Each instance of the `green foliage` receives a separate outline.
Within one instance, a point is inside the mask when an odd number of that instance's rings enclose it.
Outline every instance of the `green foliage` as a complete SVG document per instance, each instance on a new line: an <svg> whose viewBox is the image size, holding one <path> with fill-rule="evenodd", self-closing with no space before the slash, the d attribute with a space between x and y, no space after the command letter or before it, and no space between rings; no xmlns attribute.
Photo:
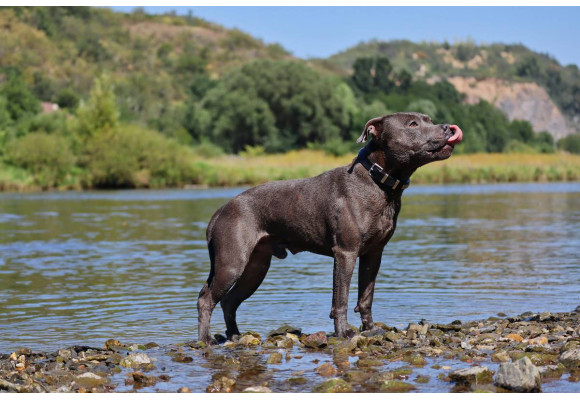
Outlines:
<svg viewBox="0 0 580 400"><path fill-rule="evenodd" d="M72 110L76 109L78 105L79 101L79 97L77 93L71 88L63 88L56 96L56 102L60 108L64 108Z"/></svg>
<svg viewBox="0 0 580 400"><path fill-rule="evenodd" d="M15 121L20 119L29 117L39 112L40 108L40 103L33 93L28 87L22 75L17 71L13 70L9 70L6 74L7 81L0 87L0 96L6 99L5 108L11 119Z"/></svg>
<svg viewBox="0 0 580 400"><path fill-rule="evenodd" d="M202 140L199 144L193 147L192 148L193 153L198 156L202 158L214 158L222 156L225 154L222 148L212 143L207 140Z"/></svg>
<svg viewBox="0 0 580 400"><path fill-rule="evenodd" d="M466 43L460 43L456 48L456 55L458 60L464 62L466 62L472 59L479 51L479 50L472 42L468 42Z"/></svg>
<svg viewBox="0 0 580 400"><path fill-rule="evenodd" d="M563 150L576 154L580 154L580 134L573 134L559 140L558 143L558 147Z"/></svg>
<svg viewBox="0 0 580 400"><path fill-rule="evenodd" d="M255 61L233 71L222 78L214 89L209 91L202 101L202 105L210 114L208 132L212 134L211 139L227 151L240 152L246 144L251 146L262 145L270 152L306 147L307 142L324 142L331 137L340 136L341 131L348 138L348 132L341 129L350 127L340 125L345 113L345 105L335 91L335 82L322 76L302 63L293 61Z"/></svg>
<svg viewBox="0 0 580 400"><path fill-rule="evenodd" d="M42 133L32 133L7 143L4 159L8 164L28 170L34 174L35 183L44 188L49 188L57 186L63 183L67 175L70 174L75 163L75 157L72 153L67 141L62 137L58 135L49 135Z"/></svg>
<svg viewBox="0 0 580 400"><path fill-rule="evenodd" d="M374 84L377 89L385 92L389 92L393 88L394 84L391 78L391 74L393 69L391 63L387 57L378 57L375 61L375 69Z"/></svg>
<svg viewBox="0 0 580 400"><path fill-rule="evenodd" d="M110 79L107 75L103 75L94 80L94 85L89 98L88 102L80 104L77 111L79 133L86 136L92 136L100 131L113 129L118 124L119 118L119 113L112 85Z"/></svg>
<svg viewBox="0 0 580 400"><path fill-rule="evenodd" d="M541 69L537 59L534 56L530 55L520 61L516 66L516 74L521 77L535 79L541 77Z"/></svg>
<svg viewBox="0 0 580 400"><path fill-rule="evenodd" d="M8 110L8 103L6 98L2 96L0 96L0 131L4 130L9 127L12 123L12 119L10 114Z"/></svg>
<svg viewBox="0 0 580 400"><path fill-rule="evenodd" d="M82 181L86 187L163 187L203 181L219 184L262 181L273 175L277 179L299 176L302 172L245 171L232 176L192 159L221 157L225 153L240 153L248 162L275 153L307 147L323 151L332 157L355 153L360 146L354 142L367 120L396 111L418 111L430 115L436 123L456 123L464 130L464 142L456 147L456 153L500 152L537 153L553 152L555 148L551 134L534 132L528 121L509 121L503 113L485 101L472 105L464 104L464 96L444 79L430 85L421 77L469 76L540 82L569 117L580 113L580 72L576 66L563 67L548 56L534 53L520 45L476 45L470 41L453 45L401 41L365 43L327 60L287 61L289 53L277 44L268 45L239 30L229 30L190 15L181 17L174 14L148 15L142 9L127 15L102 8L48 7L0 8L0 42L4 51L0 64L0 160L20 181L48 188ZM57 102L63 111L40 114L40 100ZM576 152L579 140L574 136L559 141L559 148ZM63 160L55 161L55 170L42 166L53 161L56 147L63 151ZM36 141L47 149L31 149ZM336 58L345 60L343 69L335 62ZM352 67L353 75L345 77L344 71Z"/></svg>
<svg viewBox="0 0 580 400"><path fill-rule="evenodd" d="M353 65L354 74L353 72L352 79L354 84L359 90L363 92L368 93L372 91L374 86L374 83L371 70L373 65L373 60L370 58L357 58Z"/></svg>
<svg viewBox="0 0 580 400"><path fill-rule="evenodd" d="M155 132L131 125L122 125L107 134L96 136L89 139L86 147L88 176L86 186L106 188L123 187L129 188L142 187L155 187L174 186L188 182L193 182L195 178L194 170L191 161L192 155L190 150L180 145L175 141L164 137Z"/></svg>
<svg viewBox="0 0 580 400"><path fill-rule="evenodd" d="M425 99L420 99L412 102L406 107L406 111L410 111L419 112L431 116L437 115L437 109L435 105L431 100Z"/></svg>

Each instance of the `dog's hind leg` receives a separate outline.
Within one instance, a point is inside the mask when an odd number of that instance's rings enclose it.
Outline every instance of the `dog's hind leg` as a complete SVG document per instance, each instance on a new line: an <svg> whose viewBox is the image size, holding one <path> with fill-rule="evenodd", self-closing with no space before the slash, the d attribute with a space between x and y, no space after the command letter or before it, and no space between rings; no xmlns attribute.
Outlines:
<svg viewBox="0 0 580 400"><path fill-rule="evenodd" d="M237 241L219 240L220 244L216 243L216 240L211 239L208 244L211 266L210 274L206 283L200 292L197 305L198 311L198 340L203 341L207 343L211 343L210 328L210 321L213 310L226 294L234 285L242 275L248 262L251 252L248 248ZM236 247L236 243L241 244Z"/></svg>
<svg viewBox="0 0 580 400"><path fill-rule="evenodd" d="M240 335L236 321L236 312L239 306L256 291L263 281L269 269L272 256L271 252L261 251L256 248L252 253L241 277L223 298L220 303L223 311L227 330L226 335L230 340L236 335Z"/></svg>

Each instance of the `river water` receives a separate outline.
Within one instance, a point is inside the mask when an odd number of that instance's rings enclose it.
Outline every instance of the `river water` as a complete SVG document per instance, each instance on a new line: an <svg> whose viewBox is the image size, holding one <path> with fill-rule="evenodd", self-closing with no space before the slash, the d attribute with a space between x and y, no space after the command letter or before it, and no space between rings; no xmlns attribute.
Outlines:
<svg viewBox="0 0 580 400"><path fill-rule="evenodd" d="M244 189L226 189L0 194L0 353L26 346L35 350L52 350L73 344L103 346L106 339L115 338L123 342L171 344L197 338L196 298L210 268L204 232L214 210ZM385 249L373 306L375 320L402 327L423 318L436 323L483 318L502 312L509 315L530 311L570 311L580 304L580 183L576 183L534 184L411 186L403 195L403 206L396 233ZM254 330L262 334L286 322L302 328L306 332L334 330L329 315L332 293L332 259L302 252L282 260L274 259L269 273L259 290L241 306L237 316L241 331ZM349 320L358 326L360 321L353 311L356 301L356 271L351 288ZM225 328L219 306L212 319L212 333L223 333Z"/></svg>

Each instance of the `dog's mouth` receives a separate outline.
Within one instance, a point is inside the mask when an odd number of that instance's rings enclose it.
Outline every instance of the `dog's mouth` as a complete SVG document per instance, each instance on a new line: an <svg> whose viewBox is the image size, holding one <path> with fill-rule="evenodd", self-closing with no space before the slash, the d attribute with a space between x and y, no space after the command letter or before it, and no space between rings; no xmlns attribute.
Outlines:
<svg viewBox="0 0 580 400"><path fill-rule="evenodd" d="M446 144L449 144L453 146L460 143L462 141L463 135L462 130L456 125L452 125L451 124L450 129L452 133L452 136L448 139Z"/></svg>
<svg viewBox="0 0 580 400"><path fill-rule="evenodd" d="M427 151L433 153L437 153L450 150L451 151L453 150L455 145L461 143L463 136L462 130L456 125L451 125L449 128L451 135L442 145L436 148Z"/></svg>

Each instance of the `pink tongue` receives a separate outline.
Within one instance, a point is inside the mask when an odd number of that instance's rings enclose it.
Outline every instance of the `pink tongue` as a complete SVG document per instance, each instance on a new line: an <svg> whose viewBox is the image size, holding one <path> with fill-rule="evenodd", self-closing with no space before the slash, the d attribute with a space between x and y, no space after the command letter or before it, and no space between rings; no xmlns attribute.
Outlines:
<svg viewBox="0 0 580 400"><path fill-rule="evenodd" d="M451 125L450 128L455 133L448 139L447 143L453 145L460 143L462 140L463 134L461 129L456 125Z"/></svg>

